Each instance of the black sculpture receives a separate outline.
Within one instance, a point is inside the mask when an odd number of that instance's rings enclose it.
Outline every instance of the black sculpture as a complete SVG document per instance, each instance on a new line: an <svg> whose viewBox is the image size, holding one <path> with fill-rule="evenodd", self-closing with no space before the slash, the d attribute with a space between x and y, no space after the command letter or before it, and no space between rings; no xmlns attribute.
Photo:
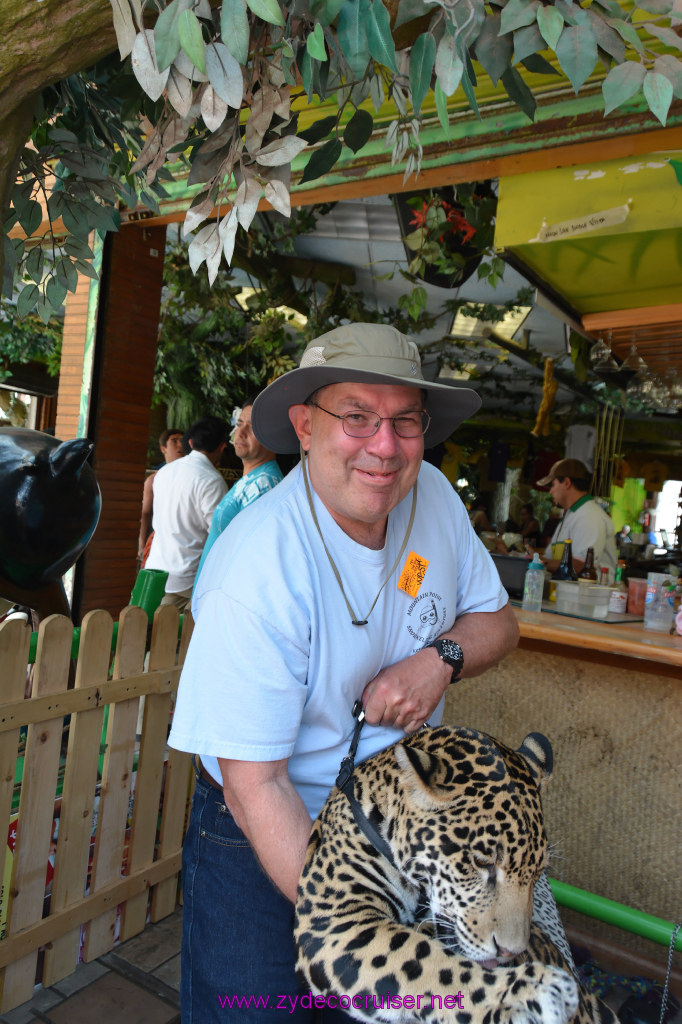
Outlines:
<svg viewBox="0 0 682 1024"><path fill-rule="evenodd" d="M70 610L61 579L66 570L73 565L90 540L98 522L101 505L100 490L93 471L86 461L94 446L88 439L78 439L61 442L48 434L28 429L1 428L0 433L0 596L35 610L40 618L56 612L70 616Z"/></svg>

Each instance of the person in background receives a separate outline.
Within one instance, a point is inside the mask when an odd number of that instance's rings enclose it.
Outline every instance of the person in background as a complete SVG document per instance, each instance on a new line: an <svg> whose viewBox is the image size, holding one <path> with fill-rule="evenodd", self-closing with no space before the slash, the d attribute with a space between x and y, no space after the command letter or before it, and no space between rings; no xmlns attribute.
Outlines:
<svg viewBox="0 0 682 1024"><path fill-rule="evenodd" d="M169 746L195 754L196 783L183 856L183 926L181 1012L183 1024L223 1022L217 991L299 996L292 929L295 895L313 820L331 790L354 731L353 704L361 698L367 718L356 753L361 761L423 725L440 723L444 696L450 683L478 675L516 647L519 629L493 562L472 530L464 506L446 477L423 460L424 448L437 445L481 404L474 392L423 379L417 344L388 325L349 323L309 342L299 367L274 380L256 400L252 410L253 431L263 447L282 454L301 452L301 461L280 484L241 512L216 542L197 582L192 604L195 626L181 678ZM252 1007L228 1012L231 1022L267 1024L273 1011ZM298 1004L287 1020L312 1023L313 1011Z"/></svg>
<svg viewBox="0 0 682 1024"><path fill-rule="evenodd" d="M532 504L526 503L521 507L520 514L520 532L524 542L529 544L533 548L538 547L542 541L542 532L539 523L535 517L534 509Z"/></svg>
<svg viewBox="0 0 682 1024"><path fill-rule="evenodd" d="M168 464L157 472L153 485L154 499L153 525L154 536L145 568L169 571L165 594L160 604L175 604L182 612L190 602L195 577L214 511L227 489L225 481L216 467L224 450L228 431L226 423L217 417L207 416L194 422L186 434L191 451L187 456Z"/></svg>
<svg viewBox="0 0 682 1024"><path fill-rule="evenodd" d="M505 524L506 531L512 533L520 533L524 544L528 548L534 549L541 543L542 535L539 524L535 518L532 504L527 503L523 505L520 511L520 517L521 521L520 526ZM500 535L495 538L495 550L499 553L507 553L509 549Z"/></svg>
<svg viewBox="0 0 682 1024"><path fill-rule="evenodd" d="M470 521L477 535L483 532L490 532L493 528L489 521L485 502L478 500L473 506L470 515Z"/></svg>
<svg viewBox="0 0 682 1024"><path fill-rule="evenodd" d="M243 476L230 489L215 509L210 529L197 571L197 580L208 554L215 541L239 511L246 507L276 485L284 478L272 452L260 443L255 436L251 427L251 415L253 400L249 400L238 413L237 424L230 439L236 454L243 462Z"/></svg>
<svg viewBox="0 0 682 1024"><path fill-rule="evenodd" d="M621 530L616 533L615 537L618 548L624 545L632 544L632 541L629 535L631 531L631 527L627 524L624 524L621 528Z"/></svg>
<svg viewBox="0 0 682 1024"><path fill-rule="evenodd" d="M570 458L557 461L552 467L548 475L537 481L538 488L548 486L553 502L564 510L564 515L555 529L542 561L552 573L558 568L559 560L552 557L551 546L571 538L573 566L577 573L583 569L588 547L593 547L595 564L608 568L613 576L618 558L613 520L588 492L589 482L589 470L580 460Z"/></svg>
<svg viewBox="0 0 682 1024"><path fill-rule="evenodd" d="M138 559L143 569L151 544L151 532L153 513L153 481L159 468L184 456L184 451L182 442L183 432L176 428L166 428L159 437L159 445L164 461L151 473L146 477L143 488L143 495L139 537L138 542Z"/></svg>

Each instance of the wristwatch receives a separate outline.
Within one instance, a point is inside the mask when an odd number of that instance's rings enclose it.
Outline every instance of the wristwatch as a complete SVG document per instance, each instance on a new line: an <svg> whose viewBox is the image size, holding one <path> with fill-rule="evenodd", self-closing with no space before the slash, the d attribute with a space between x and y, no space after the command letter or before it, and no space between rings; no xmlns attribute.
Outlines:
<svg viewBox="0 0 682 1024"><path fill-rule="evenodd" d="M464 658L462 650L460 646L457 642L447 638L440 638L425 646L435 648L441 659L453 668L452 677L449 684L455 683L460 678L463 668Z"/></svg>

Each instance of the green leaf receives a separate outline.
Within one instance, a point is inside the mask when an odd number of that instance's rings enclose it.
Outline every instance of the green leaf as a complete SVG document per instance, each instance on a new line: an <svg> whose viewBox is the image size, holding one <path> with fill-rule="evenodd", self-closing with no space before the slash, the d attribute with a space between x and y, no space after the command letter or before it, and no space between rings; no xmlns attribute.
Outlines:
<svg viewBox="0 0 682 1024"><path fill-rule="evenodd" d="M95 280L99 279L98 273L95 269L92 264L84 260L76 259L74 264L79 274L83 275Z"/></svg>
<svg viewBox="0 0 682 1024"><path fill-rule="evenodd" d="M336 127L337 119L335 116L329 116L313 123L308 129L298 132L298 136L312 146L324 138Z"/></svg>
<svg viewBox="0 0 682 1024"><path fill-rule="evenodd" d="M67 294L67 289L63 283L59 281L56 277L52 276L47 283L45 291L46 299L54 311L59 310Z"/></svg>
<svg viewBox="0 0 682 1024"><path fill-rule="evenodd" d="M346 0L324 0L320 3L311 4L311 12L323 26L328 26L332 24L337 17L345 1Z"/></svg>
<svg viewBox="0 0 682 1024"><path fill-rule="evenodd" d="M415 19L423 17L431 9L435 6L436 0L432 3L430 0L399 0L397 13L394 24L394 30L406 23Z"/></svg>
<svg viewBox="0 0 682 1024"><path fill-rule="evenodd" d="M647 29L651 34L655 36L668 46L682 51L682 40L674 30L661 26L656 25L652 23L647 23Z"/></svg>
<svg viewBox="0 0 682 1024"><path fill-rule="evenodd" d="M666 14L671 13L674 7L674 3L673 0L637 0L637 7L652 14Z"/></svg>
<svg viewBox="0 0 682 1024"><path fill-rule="evenodd" d="M314 31L307 37L306 44L308 52L312 58L322 61L326 61L328 59L325 45L323 28L319 22L315 24Z"/></svg>
<svg viewBox="0 0 682 1024"><path fill-rule="evenodd" d="M664 54L657 58L654 64L654 69L657 73L662 74L671 82L674 96L679 99L682 98L682 61L669 54Z"/></svg>
<svg viewBox="0 0 682 1024"><path fill-rule="evenodd" d="M435 70L438 84L441 88L444 96L452 96L459 86L464 69L464 65L456 50L456 46L454 36L446 32L441 39L437 48L435 63Z"/></svg>
<svg viewBox="0 0 682 1024"><path fill-rule="evenodd" d="M160 71L170 66L177 55L180 48L177 20L180 11L191 7L191 0L174 0L161 12L154 27L154 40L157 65Z"/></svg>
<svg viewBox="0 0 682 1024"><path fill-rule="evenodd" d="M486 17L480 34L475 45L476 57L492 81L496 86L502 75L511 63L513 44L512 38L507 35L500 35L501 15L496 13Z"/></svg>
<svg viewBox="0 0 682 1024"><path fill-rule="evenodd" d="M86 238L89 234L91 226L90 220L87 209L82 205L78 203L70 203L63 208L62 217L64 225L69 234L79 237Z"/></svg>
<svg viewBox="0 0 682 1024"><path fill-rule="evenodd" d="M313 153L305 168L301 179L301 183L315 179L327 173L334 165L337 161L341 153L342 147L341 141L337 139L332 139L327 142L318 150Z"/></svg>
<svg viewBox="0 0 682 1024"><path fill-rule="evenodd" d="M283 15L277 0L247 0L248 6L252 13L265 22L283 27L285 23Z"/></svg>
<svg viewBox="0 0 682 1024"><path fill-rule="evenodd" d="M241 66L229 49L222 42L214 41L207 46L205 52L206 71L209 81L215 92L229 107L239 110L242 102L244 86L243 77Z"/></svg>
<svg viewBox="0 0 682 1024"><path fill-rule="evenodd" d="M447 104L447 98L438 80L435 86L434 93L438 118L446 140L450 139L450 125Z"/></svg>
<svg viewBox="0 0 682 1024"><path fill-rule="evenodd" d="M535 53L530 55L522 60L523 66L531 73L547 75L557 75L561 73L539 53Z"/></svg>
<svg viewBox="0 0 682 1024"><path fill-rule="evenodd" d="M355 154L368 142L371 137L374 125L373 119L369 112L362 109L357 109L345 128L343 135L343 141Z"/></svg>
<svg viewBox="0 0 682 1024"><path fill-rule="evenodd" d="M180 47L198 70L205 74L205 65L204 44L201 27L198 19L192 10L183 10L177 18L177 28Z"/></svg>
<svg viewBox="0 0 682 1024"><path fill-rule="evenodd" d="M673 87L667 77L655 72L647 72L643 86L643 92L649 108L664 127L673 96Z"/></svg>
<svg viewBox="0 0 682 1024"><path fill-rule="evenodd" d="M537 10L537 23L540 33L550 49L554 51L564 26L564 20L561 14L554 7L548 6L540 6Z"/></svg>
<svg viewBox="0 0 682 1024"><path fill-rule="evenodd" d="M412 104L415 114L419 114L424 99L429 89L436 56L436 43L434 37L429 33L422 33L417 39L412 47L410 57L409 76L412 99Z"/></svg>
<svg viewBox="0 0 682 1024"><path fill-rule="evenodd" d="M19 294L17 301L17 314L21 319L29 313L36 303L40 294L37 285L33 284L24 286Z"/></svg>
<svg viewBox="0 0 682 1024"><path fill-rule="evenodd" d="M640 63L633 61L627 61L626 63L612 68L602 84L602 91L604 99L604 114L608 115L611 111L619 107L638 92L641 88L646 74L646 68Z"/></svg>
<svg viewBox="0 0 682 1024"><path fill-rule="evenodd" d="M476 98L474 85L471 80L469 64L467 63L464 69L461 83L471 109L475 112L479 120L482 120L480 114Z"/></svg>
<svg viewBox="0 0 682 1024"><path fill-rule="evenodd" d="M624 40L628 44L635 48L638 53L644 55L644 46L641 39L632 25L619 18L609 18L606 23L613 28Z"/></svg>
<svg viewBox="0 0 682 1024"><path fill-rule="evenodd" d="M24 204L19 214L19 222L26 235L30 237L37 231L42 222L42 209L40 203L35 200L30 200Z"/></svg>
<svg viewBox="0 0 682 1024"><path fill-rule="evenodd" d="M538 0L510 0L503 9L501 15L501 24L500 33L506 34L524 26L529 25L535 22L537 18L537 10L540 5Z"/></svg>
<svg viewBox="0 0 682 1024"><path fill-rule="evenodd" d="M246 4L246 0L223 0L221 12L221 40L241 66L245 66L248 60L249 46L249 25Z"/></svg>
<svg viewBox="0 0 682 1024"><path fill-rule="evenodd" d="M569 26L565 27L560 38L555 51L561 67L564 72L569 79L576 93L592 72L596 64L598 56L596 39L590 25Z"/></svg>
<svg viewBox="0 0 682 1024"><path fill-rule="evenodd" d="M593 31L599 48L612 57L617 64L623 63L625 59L625 45L620 35L611 28L597 13L592 6L588 11L591 26Z"/></svg>
<svg viewBox="0 0 682 1024"><path fill-rule="evenodd" d="M369 53L376 62L396 73L398 69L396 59L395 45L391 34L390 17L388 10L380 0L371 0L367 25L367 34Z"/></svg>
<svg viewBox="0 0 682 1024"><path fill-rule="evenodd" d="M25 264L25 272L36 284L40 284L43 276L44 256L42 249L40 245L36 245L31 250Z"/></svg>
<svg viewBox="0 0 682 1024"><path fill-rule="evenodd" d="M508 95L520 108L528 117L532 121L534 120L536 105L536 101L531 91L524 81L521 75L515 68L510 67L506 70L501 79L503 85Z"/></svg>
<svg viewBox="0 0 682 1024"><path fill-rule="evenodd" d="M57 278L69 291L75 292L78 281L78 274L75 267L69 258L65 257L61 257L56 260L54 265Z"/></svg>
<svg viewBox="0 0 682 1024"><path fill-rule="evenodd" d="M44 295L40 295L37 302L37 312L43 323L47 326L51 317L55 311L47 300Z"/></svg>
<svg viewBox="0 0 682 1024"><path fill-rule="evenodd" d="M338 16L337 27L337 38L339 46L350 67L354 77L360 80L363 76L370 58L366 27L368 18L369 5L367 0L346 0Z"/></svg>
<svg viewBox="0 0 682 1024"><path fill-rule="evenodd" d="M514 49L512 63L517 63L545 48L544 41L537 24L533 24L517 30L513 33Z"/></svg>
<svg viewBox="0 0 682 1024"><path fill-rule="evenodd" d="M13 276L18 266L17 254L12 241L5 233L3 240L4 256L4 274L9 274Z"/></svg>
<svg viewBox="0 0 682 1024"><path fill-rule="evenodd" d="M77 237L69 236L64 243L64 248L67 253L74 258L87 260L95 258L93 252L89 245L83 240Z"/></svg>

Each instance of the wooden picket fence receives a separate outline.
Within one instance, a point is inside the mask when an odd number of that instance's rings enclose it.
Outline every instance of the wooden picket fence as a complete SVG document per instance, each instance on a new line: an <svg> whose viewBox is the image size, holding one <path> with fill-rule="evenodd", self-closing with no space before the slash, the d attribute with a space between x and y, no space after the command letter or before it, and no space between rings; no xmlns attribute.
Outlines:
<svg viewBox="0 0 682 1024"><path fill-rule="evenodd" d="M192 628L191 614L185 615L179 641L177 609L170 607L157 610L148 647L148 618L143 609L129 606L120 614L114 653L112 649L113 621L108 611L91 611L83 621L75 670L72 655L73 623L63 616L52 616L41 623L34 666L29 667L30 630L21 622L9 620L0 627L0 834L9 840L0 842L0 1012L6 1012L31 998L36 981L48 987L74 971L80 959L89 962L113 948L116 937L126 940L172 912L177 903L182 844L193 778L189 756L166 748L173 697ZM33 674L31 696L24 698L28 669ZM145 697L141 732L137 735L140 700Z"/></svg>

